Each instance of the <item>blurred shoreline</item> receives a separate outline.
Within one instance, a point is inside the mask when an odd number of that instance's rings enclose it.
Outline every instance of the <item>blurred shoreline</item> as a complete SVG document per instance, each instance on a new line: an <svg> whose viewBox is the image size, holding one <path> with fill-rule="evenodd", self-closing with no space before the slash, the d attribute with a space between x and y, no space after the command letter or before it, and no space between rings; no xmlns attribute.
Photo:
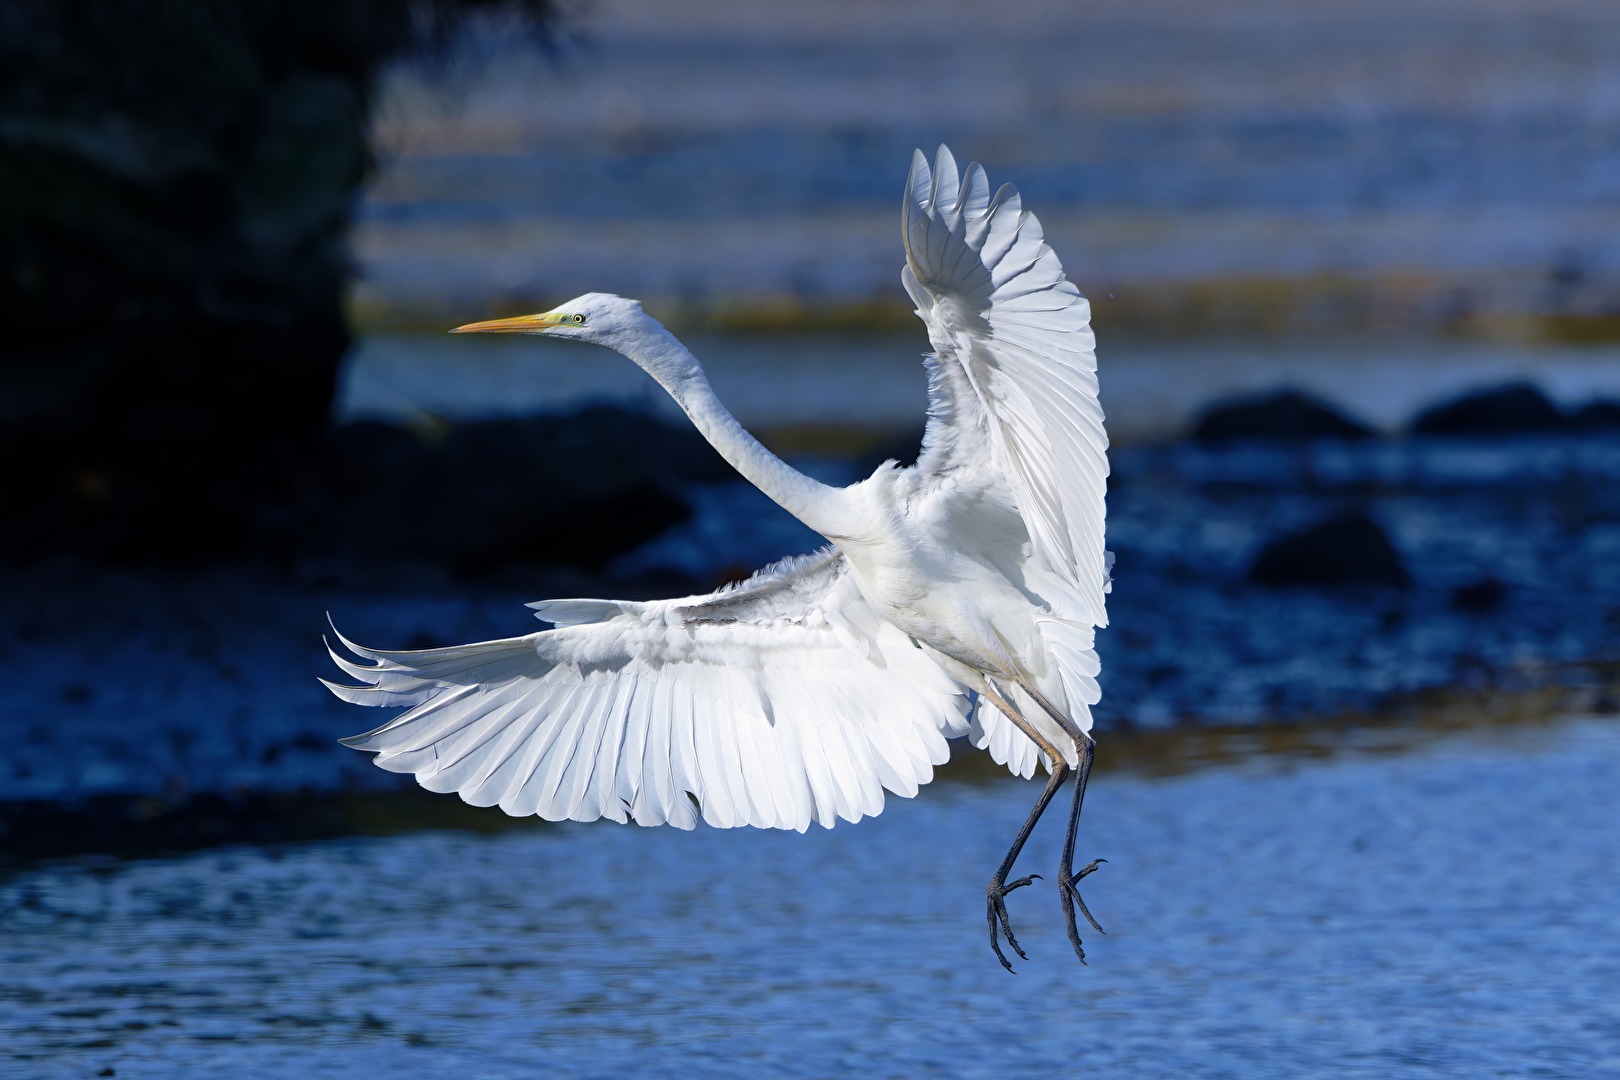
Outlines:
<svg viewBox="0 0 1620 1080"><path fill-rule="evenodd" d="M1398 434L1420 411L1459 394L1515 382L1532 382L1566 410L1620 396L1620 343L1589 346L1438 338L1408 334L1307 336L1193 336L1180 340L1134 337L1119 331L1097 316L1099 383L1112 446L1182 439L1202 412L1223 399L1286 388L1308 392L1383 433ZM819 324L808 332L682 328L681 337L703 363L720 397L743 424L780 451L854 455L919 426L926 407L926 381L920 357L930 348L917 318L907 311L900 325L882 330ZM645 374L624 359L590 347L527 339L453 336L439 332L378 332L362 337L343 364L334 411L337 420L376 419L398 424L441 423L529 415L563 415L595 403L625 406L682 426L686 422L672 401Z"/></svg>
<svg viewBox="0 0 1620 1080"><path fill-rule="evenodd" d="M1259 0L1214 4L1029 5L1000 11L991 26L965 5L836 3L767 15L730 0L683 5L679 18L651 0L610 0L578 13L558 52L543 57L494 34L470 42L462 61L428 75L403 65L385 85L373 129L381 166L361 206L354 245L361 271L349 304L361 327L390 327L490 308L542 308L591 289L641 297L684 328L896 327L907 322L894 220L909 153L946 141L962 158L983 160L993 183L1014 181L1107 332L1170 337L1214 333L1437 333L1522 342L1613 342L1620 334L1620 149L1610 136L1620 112L1620 16L1603 2L1359 4L1311 10Z"/></svg>

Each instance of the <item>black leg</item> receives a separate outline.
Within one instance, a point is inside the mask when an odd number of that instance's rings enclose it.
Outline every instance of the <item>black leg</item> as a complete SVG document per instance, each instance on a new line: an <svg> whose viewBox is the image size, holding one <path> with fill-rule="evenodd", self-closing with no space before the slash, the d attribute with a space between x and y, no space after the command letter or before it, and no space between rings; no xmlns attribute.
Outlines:
<svg viewBox="0 0 1620 1080"><path fill-rule="evenodd" d="M1077 887L1079 881L1097 869L1104 860L1094 860L1076 873L1073 869L1074 854L1084 795L1094 755L1095 743L1088 737L1083 735L1076 741L1079 759L1064 848L1058 876L1060 896L1065 916L1068 937L1080 961L1085 964L1085 956L1077 927L1076 908L1098 932L1105 933L1086 907Z"/></svg>
<svg viewBox="0 0 1620 1080"><path fill-rule="evenodd" d="M1028 959L1014 936L1004 901L1005 894L1039 879L1039 875L1030 875L1008 883L1006 879L1030 834L1050 802L1068 775L1069 767L1060 756L1053 756L1054 768L1042 792L1016 837L1010 849L987 888L987 919L992 948L1003 967L1010 972L1015 971L1001 950L998 932L1004 933L1008 942L1021 958Z"/></svg>

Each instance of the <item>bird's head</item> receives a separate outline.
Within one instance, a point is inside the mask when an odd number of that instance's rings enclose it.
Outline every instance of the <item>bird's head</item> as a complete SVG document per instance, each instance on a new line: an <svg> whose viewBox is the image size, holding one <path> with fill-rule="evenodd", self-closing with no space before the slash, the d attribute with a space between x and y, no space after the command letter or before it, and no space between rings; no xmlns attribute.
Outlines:
<svg viewBox="0 0 1620 1080"><path fill-rule="evenodd" d="M587 293L547 312L471 323L454 328L451 333L496 333L527 334L576 340L609 348L633 360L666 386L697 368L696 361L659 322L644 312L639 301L605 293Z"/></svg>
<svg viewBox="0 0 1620 1080"><path fill-rule="evenodd" d="M456 327L451 333L496 333L544 335L548 337L573 339L623 350L623 342L636 335L645 335L654 328L661 330L661 326L643 311L639 301L605 293L587 293L563 304L551 311L472 323Z"/></svg>

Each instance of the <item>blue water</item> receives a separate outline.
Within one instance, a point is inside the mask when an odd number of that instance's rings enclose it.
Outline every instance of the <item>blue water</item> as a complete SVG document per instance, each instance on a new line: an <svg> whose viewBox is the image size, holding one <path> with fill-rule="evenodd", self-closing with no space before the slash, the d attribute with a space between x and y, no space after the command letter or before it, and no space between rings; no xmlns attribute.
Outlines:
<svg viewBox="0 0 1620 1080"><path fill-rule="evenodd" d="M271 849L237 848L129 864L76 863L29 869L0 883L0 1025L8 1034L0 1068L27 1077L144 1076L923 1076L1591 1076L1620 1073L1620 723L1601 719L1455 733L1416 748L1312 760L1264 757L1158 780L1110 768L1106 739L1087 805L1082 855L1111 859L1085 891L1110 936L1088 935L1089 968L1068 953L1051 879L1014 894L1009 907L1031 958L1011 977L997 967L984 940L983 884L1036 789L1024 782L944 780L872 821L806 835L563 825L484 835L430 832ZM1034 836L1026 870L1051 871L1060 837L1056 819Z"/></svg>

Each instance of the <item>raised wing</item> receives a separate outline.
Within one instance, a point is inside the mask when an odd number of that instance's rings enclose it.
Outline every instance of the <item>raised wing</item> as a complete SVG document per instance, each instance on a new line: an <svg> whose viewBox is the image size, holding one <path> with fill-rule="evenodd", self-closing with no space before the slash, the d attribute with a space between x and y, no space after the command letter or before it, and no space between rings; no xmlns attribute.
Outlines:
<svg viewBox="0 0 1620 1080"><path fill-rule="evenodd" d="M342 643L369 663L332 658L363 686L326 685L345 701L410 708L385 725L343 742L377 754L377 766L414 775L424 787L519 816L694 826L699 817L712 825L807 829L812 819L829 828L837 816L853 822L883 809L883 788L910 798L948 756L945 738L967 731L963 691L903 633L876 617L859 594L842 556L831 550L769 567L744 584L708 596L656 602L565 600L529 605L555 628L516 638L439 649L386 652Z"/></svg>
<svg viewBox="0 0 1620 1080"><path fill-rule="evenodd" d="M1056 615L1091 626L1105 626L1110 557L1104 549L1107 438L1097 394L1096 362L1087 301L1068 280L1033 214L1024 210L1013 185L1003 185L992 198L985 171L975 162L962 178L948 149L940 147L932 170L920 151L914 155L902 214L907 261L901 277L938 353L931 370L929 428L919 469L944 473L989 467L1004 478L1030 543L1034 574Z"/></svg>

